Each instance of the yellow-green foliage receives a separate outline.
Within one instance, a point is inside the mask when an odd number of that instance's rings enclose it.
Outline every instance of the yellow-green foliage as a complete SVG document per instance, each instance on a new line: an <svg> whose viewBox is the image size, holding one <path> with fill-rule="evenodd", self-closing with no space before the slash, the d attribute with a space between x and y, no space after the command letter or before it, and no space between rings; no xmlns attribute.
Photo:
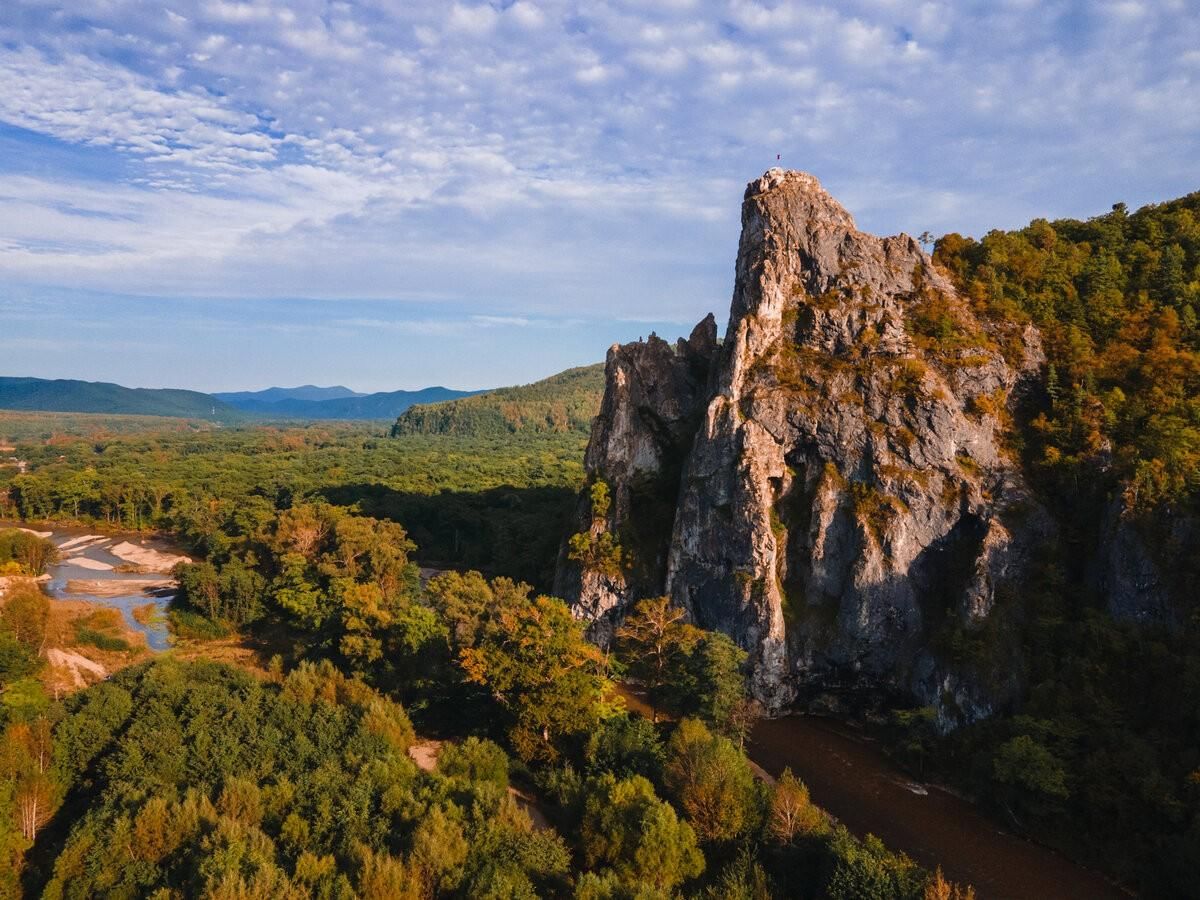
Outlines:
<svg viewBox="0 0 1200 900"><path fill-rule="evenodd" d="M918 399L924 395L924 381L928 371L926 364L918 358L909 357L900 360L892 369L892 390L907 398Z"/></svg>
<svg viewBox="0 0 1200 900"><path fill-rule="evenodd" d="M1030 320L1040 328L1047 357L1045 405L1031 432L1032 455L1065 495L1072 495L1083 482L1109 489L1115 474L1129 507L1145 511L1164 503L1197 496L1200 489L1200 283L1200 192L1131 213L1120 203L1109 213L1087 220L1035 221L1017 232L990 231L980 242L951 233L938 241L935 257L982 314L1009 327L1010 340Z"/></svg>
<svg viewBox="0 0 1200 900"><path fill-rule="evenodd" d="M980 418L991 417L1000 418L1006 415L1006 407L1007 393L1002 387L991 393L978 395L970 399L967 406L969 412Z"/></svg>
<svg viewBox="0 0 1200 900"><path fill-rule="evenodd" d="M986 357L963 357L959 351L988 347L991 343L971 314L958 299L925 286L920 293L920 299L909 308L906 318L906 325L915 345L945 365L969 365L968 359L986 359Z"/></svg>
<svg viewBox="0 0 1200 900"><path fill-rule="evenodd" d="M569 370L530 385L505 388L472 397L412 407L398 418L392 430L393 436L412 434L448 434L478 436L518 433L588 433L600 406L604 390L604 365L597 364Z"/></svg>
<svg viewBox="0 0 1200 900"><path fill-rule="evenodd" d="M878 488L865 482L851 482L850 489L856 515L878 542L882 543L884 537L893 520L908 508L901 499L885 493Z"/></svg>
<svg viewBox="0 0 1200 900"><path fill-rule="evenodd" d="M590 529L572 535L568 541L568 558L578 563L586 571L598 573L610 578L617 578L623 573L626 563L624 551L617 539L608 528L607 518L611 502L611 496L607 483L598 478L589 489L590 509L592 521Z"/></svg>

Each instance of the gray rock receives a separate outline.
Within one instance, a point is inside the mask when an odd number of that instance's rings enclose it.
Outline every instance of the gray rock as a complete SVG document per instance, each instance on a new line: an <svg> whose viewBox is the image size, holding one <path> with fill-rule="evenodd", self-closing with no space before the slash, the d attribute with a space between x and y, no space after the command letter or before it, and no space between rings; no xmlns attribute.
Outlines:
<svg viewBox="0 0 1200 900"><path fill-rule="evenodd" d="M1007 405L1043 360L1036 330L1024 333L1024 359L1012 367L947 280L908 235L880 238L857 231L852 218L810 175L773 169L746 188L732 306L724 341L718 346L711 317L674 350L657 338L609 351L605 400L588 448L587 471L609 483L615 496L608 527L620 535L638 523L643 485L653 481L672 524L632 548L636 567L616 583L560 566L559 587L602 638L636 599L666 592L701 626L726 632L751 653L752 691L771 710L781 710L811 691L859 687L898 692L938 706L946 726L985 715L1009 692L1005 685L991 692L937 658L930 640L943 628L976 629L998 614L1003 585L1019 580L1048 524L1002 444Z"/></svg>

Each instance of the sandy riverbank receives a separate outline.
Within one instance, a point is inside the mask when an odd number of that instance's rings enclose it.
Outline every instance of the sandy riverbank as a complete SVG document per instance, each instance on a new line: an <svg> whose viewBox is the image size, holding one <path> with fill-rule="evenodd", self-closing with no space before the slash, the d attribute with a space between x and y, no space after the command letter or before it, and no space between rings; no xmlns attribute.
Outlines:
<svg viewBox="0 0 1200 900"><path fill-rule="evenodd" d="M188 563L192 560L184 555L179 555L162 552L149 547L135 545L127 541L123 541L107 549L109 553L146 571L161 574L169 574L176 564L183 563Z"/></svg>
<svg viewBox="0 0 1200 900"><path fill-rule="evenodd" d="M76 556L65 559L62 564L75 566L81 568L96 571L112 571L114 567L108 563L81 556Z"/></svg>
<svg viewBox="0 0 1200 900"><path fill-rule="evenodd" d="M121 579L101 580L71 579L66 582L66 594L71 595L88 595L98 597L115 597L141 593L149 594L174 587L174 581L170 579Z"/></svg>

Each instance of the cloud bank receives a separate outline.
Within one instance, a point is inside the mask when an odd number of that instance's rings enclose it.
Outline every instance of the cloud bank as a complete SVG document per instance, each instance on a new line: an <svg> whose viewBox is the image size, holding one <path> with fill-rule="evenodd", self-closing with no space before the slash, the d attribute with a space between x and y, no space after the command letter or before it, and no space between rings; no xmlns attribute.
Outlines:
<svg viewBox="0 0 1200 900"><path fill-rule="evenodd" d="M727 304L742 186L776 159L818 175L871 231L982 231L1043 215L1095 215L1119 199L1134 205L1195 190L1200 128L1200 18L1185 0L1094 2L853 0L837 4L741 1L396 3L385 0L176 0L169 8L140 0L7 0L0 19L0 290L34 292L63 288L162 298L297 298L389 302L395 316L554 317L593 322L640 317L680 323Z"/></svg>

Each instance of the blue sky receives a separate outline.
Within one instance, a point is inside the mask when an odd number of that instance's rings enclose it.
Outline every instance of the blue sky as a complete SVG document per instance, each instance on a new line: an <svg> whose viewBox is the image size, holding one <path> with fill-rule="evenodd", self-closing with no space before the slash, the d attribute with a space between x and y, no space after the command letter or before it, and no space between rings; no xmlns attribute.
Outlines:
<svg viewBox="0 0 1200 900"><path fill-rule="evenodd" d="M776 161L814 173L871 232L981 233L1041 216L1089 216L1120 200L1136 206L1200 189L1200 4L1195 0L1066 2L1062 0L777 2L729 0L447 2L236 0L5 0L0 9L0 373L222 390L311 382L380 390L439 384L468 388L523 382L601 358L609 344L649 333L680 335L709 310L727 315L743 185Z"/></svg>

